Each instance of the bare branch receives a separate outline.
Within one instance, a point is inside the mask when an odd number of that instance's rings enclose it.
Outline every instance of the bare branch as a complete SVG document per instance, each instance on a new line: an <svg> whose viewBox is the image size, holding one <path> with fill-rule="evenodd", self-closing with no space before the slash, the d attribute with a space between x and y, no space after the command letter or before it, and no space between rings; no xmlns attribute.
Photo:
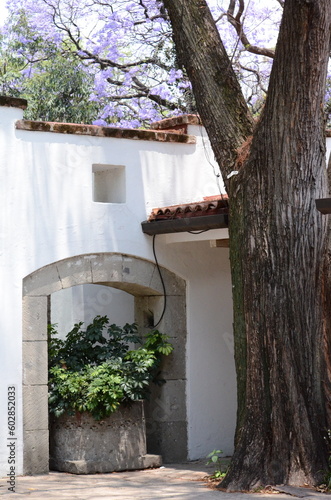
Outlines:
<svg viewBox="0 0 331 500"><path fill-rule="evenodd" d="M148 10L143 1L144 0L139 0L139 4L140 4L144 11L145 18L147 19L149 18L148 14Z"/></svg>
<svg viewBox="0 0 331 500"><path fill-rule="evenodd" d="M227 18L229 22L235 29L240 40L244 47L246 51L259 55L261 55L272 58L274 57L274 50L266 48L259 47L250 43L244 31L243 23L241 17L244 11L244 0L239 0L239 8L236 16L234 12L236 1L234 0L230 0L229 7L227 13Z"/></svg>
<svg viewBox="0 0 331 500"><path fill-rule="evenodd" d="M141 89L144 93L145 97L147 97L154 102L162 106L164 106L172 110L180 109L185 112L185 106L182 106L177 103L175 104L165 99L158 95L154 94L151 93L151 89L144 85L137 77L133 77L132 79L139 89Z"/></svg>
<svg viewBox="0 0 331 500"><path fill-rule="evenodd" d="M177 105L165 99L160 96L155 94L151 94L149 88L147 92L138 92L133 94L115 95L110 95L107 99L110 101L119 101L136 99L149 97L147 98L159 105L167 108L168 109L175 110L179 109L184 112L186 110L185 106L181 106L177 104Z"/></svg>
<svg viewBox="0 0 331 500"><path fill-rule="evenodd" d="M222 13L221 13L217 19L215 21L216 25L224 16L228 15L224 12Z"/></svg>
<svg viewBox="0 0 331 500"><path fill-rule="evenodd" d="M252 68L248 67L245 66L239 63L240 68L248 72L249 72L253 73L256 77L257 82L262 91L266 94L267 94L267 90L263 85L261 80L260 73L256 70Z"/></svg>
<svg viewBox="0 0 331 500"><path fill-rule="evenodd" d="M65 32L68 36L68 37L74 45L76 49L76 54L82 61L87 60L99 65L101 69L105 69L108 67L116 68L125 71L131 68L137 67L148 64L155 65L164 70L169 72L169 67L165 64L155 57L143 59L128 63L122 64L116 62L108 58L104 58L94 54L81 46L80 39L80 31L78 25L70 18L70 22L76 30L76 34L73 33L71 27L68 27L66 23L62 19L59 12L57 12L54 6L47 3L47 0L43 0L46 4L51 6L53 11L53 16L52 16L54 25L60 30ZM60 22L56 21L59 17Z"/></svg>
<svg viewBox="0 0 331 500"><path fill-rule="evenodd" d="M157 15L148 17L149 20L152 21L156 20L157 19L163 19L167 20L168 18L166 14L159 14ZM140 21L133 22L134 26L140 25L146 23L146 20L142 20Z"/></svg>

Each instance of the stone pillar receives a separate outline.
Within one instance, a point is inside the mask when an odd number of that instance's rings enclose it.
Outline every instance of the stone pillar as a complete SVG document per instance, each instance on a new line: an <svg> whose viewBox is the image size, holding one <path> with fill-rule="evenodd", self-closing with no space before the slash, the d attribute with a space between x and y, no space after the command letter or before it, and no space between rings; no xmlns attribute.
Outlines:
<svg viewBox="0 0 331 500"><path fill-rule="evenodd" d="M162 321L157 327L160 332L168 335L175 350L162 362L160 378L167 381L160 386L152 383L150 400L146 402L146 426L147 448L148 453L160 454L165 463L176 463L187 460L187 437L186 364L186 320L185 287L183 282L174 290L169 286L169 296L167 293L167 306ZM136 322L147 331L151 330L150 323L153 318L155 324L162 314L164 298L157 296L136 297L135 304Z"/></svg>
<svg viewBox="0 0 331 500"><path fill-rule="evenodd" d="M23 300L23 411L23 473L29 475L46 473L49 471L48 420L47 351L47 296L36 297L32 296L25 296Z"/></svg>

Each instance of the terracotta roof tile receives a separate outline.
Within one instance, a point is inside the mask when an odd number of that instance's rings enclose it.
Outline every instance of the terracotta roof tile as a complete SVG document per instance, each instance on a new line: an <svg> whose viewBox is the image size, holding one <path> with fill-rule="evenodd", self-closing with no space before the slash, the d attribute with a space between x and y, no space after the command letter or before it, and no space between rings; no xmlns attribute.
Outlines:
<svg viewBox="0 0 331 500"><path fill-rule="evenodd" d="M228 213L228 195L216 195L212 196L204 197L203 201L165 207L153 209L149 217L148 221L164 220L184 218L195 217L200 217L205 215L224 214Z"/></svg>
<svg viewBox="0 0 331 500"><path fill-rule="evenodd" d="M151 124L151 129L175 132L183 134L188 134L188 125L202 125L201 121L198 115L186 114L187 115L176 116L178 117L167 118Z"/></svg>

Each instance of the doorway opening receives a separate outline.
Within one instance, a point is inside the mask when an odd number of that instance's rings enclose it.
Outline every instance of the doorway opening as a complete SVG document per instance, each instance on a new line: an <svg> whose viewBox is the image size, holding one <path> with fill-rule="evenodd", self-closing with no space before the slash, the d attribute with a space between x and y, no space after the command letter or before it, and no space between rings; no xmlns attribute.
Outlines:
<svg viewBox="0 0 331 500"><path fill-rule="evenodd" d="M82 285L103 285L98 289L99 297L99 304L90 298L90 313L97 308L101 309L101 302L107 302L113 290L122 290L131 297L126 299L133 304L133 318L143 332L149 330L154 319L161 316L163 307L163 288L156 266L153 262L134 256L117 253L104 253L100 254L87 254L76 256L56 262L37 270L26 277L23 281L23 464L24 474L41 474L49 471L48 422L47 323L52 314L48 308L53 299L54 317L61 317L60 300L56 294L61 291L69 289L74 293L88 293L83 289L73 289ZM167 269L161 269L167 292L167 308L158 329L169 336L175 350L165 361L162 367L162 376L166 381L165 385L152 387L150 400L146 405L147 453L162 455L164 462L179 462L187 460L186 375L186 300L185 281Z"/></svg>

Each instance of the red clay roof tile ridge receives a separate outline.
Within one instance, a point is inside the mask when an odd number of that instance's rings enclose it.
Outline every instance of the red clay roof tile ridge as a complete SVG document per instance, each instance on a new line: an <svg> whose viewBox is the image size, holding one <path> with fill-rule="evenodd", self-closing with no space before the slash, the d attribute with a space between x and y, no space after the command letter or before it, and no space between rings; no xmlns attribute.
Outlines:
<svg viewBox="0 0 331 500"><path fill-rule="evenodd" d="M182 204L156 208L153 209L149 217L149 221L157 220L181 218L208 215L219 213L228 213L228 196L220 194L212 196L205 197L203 201Z"/></svg>

